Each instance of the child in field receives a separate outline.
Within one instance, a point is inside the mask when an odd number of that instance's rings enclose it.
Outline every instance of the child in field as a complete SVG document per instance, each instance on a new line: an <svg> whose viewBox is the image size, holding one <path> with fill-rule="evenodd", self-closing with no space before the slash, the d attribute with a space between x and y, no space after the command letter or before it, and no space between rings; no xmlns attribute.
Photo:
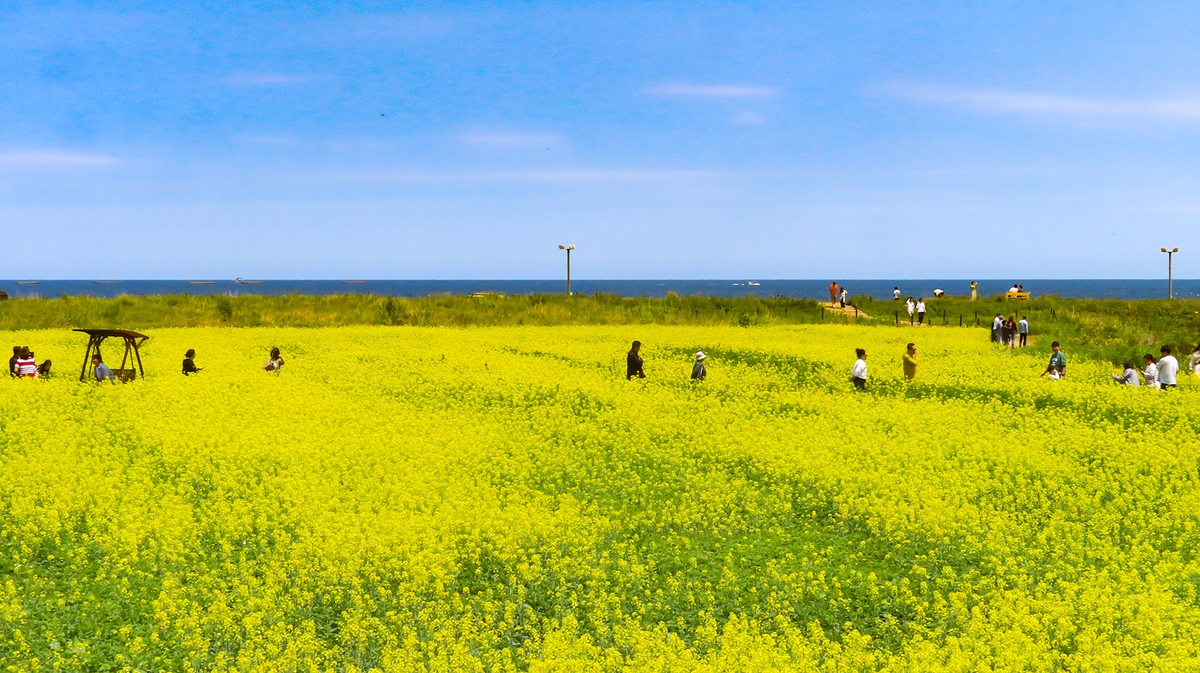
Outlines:
<svg viewBox="0 0 1200 673"><path fill-rule="evenodd" d="M182 372L185 376L193 373L197 373L203 369L198 367L194 363L195 349L188 349L185 354L185 358L182 365Z"/></svg>
<svg viewBox="0 0 1200 673"><path fill-rule="evenodd" d="M852 368L852 373L851 380L857 390L865 390L865 385L867 377L867 367L866 362L867 354L865 349L859 348L855 350L857 358Z"/></svg>
<svg viewBox="0 0 1200 673"><path fill-rule="evenodd" d="M1138 387L1140 384L1137 371L1132 361L1126 361L1123 365L1124 371L1120 374L1113 373L1112 378L1123 385L1129 387Z"/></svg>
<svg viewBox="0 0 1200 673"><path fill-rule="evenodd" d="M1144 365L1143 374L1146 386L1158 389L1158 375L1156 362L1151 354L1145 354L1143 358Z"/></svg>
<svg viewBox="0 0 1200 673"><path fill-rule="evenodd" d="M706 369L704 363L707 356L702 351L695 354L695 361L691 376L692 381L697 382L704 381L706 378Z"/></svg>
<svg viewBox="0 0 1200 673"><path fill-rule="evenodd" d="M284 363L279 348L273 348L270 354L270 358L263 367L264 370L270 372L274 372L278 375Z"/></svg>

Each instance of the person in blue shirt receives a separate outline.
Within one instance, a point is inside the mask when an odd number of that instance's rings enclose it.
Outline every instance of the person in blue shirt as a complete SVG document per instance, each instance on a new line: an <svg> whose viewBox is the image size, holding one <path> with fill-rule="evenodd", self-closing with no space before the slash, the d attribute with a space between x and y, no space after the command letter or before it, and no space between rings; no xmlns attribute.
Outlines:
<svg viewBox="0 0 1200 673"><path fill-rule="evenodd" d="M92 357L92 363L94 367L94 374L97 381L102 382L106 380L116 383L116 377L106 365L102 361L101 357L97 354Z"/></svg>

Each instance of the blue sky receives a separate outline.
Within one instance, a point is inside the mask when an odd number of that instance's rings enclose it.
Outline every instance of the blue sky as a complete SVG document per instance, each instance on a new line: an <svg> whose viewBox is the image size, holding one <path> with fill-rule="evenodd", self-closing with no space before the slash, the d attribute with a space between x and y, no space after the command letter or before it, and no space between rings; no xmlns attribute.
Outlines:
<svg viewBox="0 0 1200 673"><path fill-rule="evenodd" d="M574 272L578 278L1049 278L1160 277L1166 270L1160 246L1179 246L1177 276L1198 276L1200 252L1200 11L1194 3L900 3L753 4L653 3L11 3L0 9L0 227L13 246L0 275L13 278L554 278L561 275L560 243L575 243Z"/></svg>

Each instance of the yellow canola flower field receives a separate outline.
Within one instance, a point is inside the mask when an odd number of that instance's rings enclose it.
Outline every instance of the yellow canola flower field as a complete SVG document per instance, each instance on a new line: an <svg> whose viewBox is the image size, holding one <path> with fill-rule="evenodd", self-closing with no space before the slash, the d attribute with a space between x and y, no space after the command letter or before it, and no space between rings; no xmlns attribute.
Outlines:
<svg viewBox="0 0 1200 673"><path fill-rule="evenodd" d="M1067 380L1037 378L1049 355L1046 343L1016 353L988 344L985 330L834 326L760 328L627 326L459 329L371 327L312 329L179 329L154 331L144 350L148 379L123 386L77 382L84 337L68 332L7 333L56 363L52 380L0 380L0 666L13 671L1200 671L1200 449L1194 412L1200 393L1191 376L1171 393L1117 388L1105 364L1069 360ZM847 381L855 346L870 351L868 391L856 394ZM624 380L624 356L632 339L642 340L647 380ZM911 339L922 351L917 381L903 382L899 357ZM707 382L688 381L696 350L709 353ZM260 370L272 345L287 360L280 377ZM178 373L188 347L205 371L189 378Z"/></svg>

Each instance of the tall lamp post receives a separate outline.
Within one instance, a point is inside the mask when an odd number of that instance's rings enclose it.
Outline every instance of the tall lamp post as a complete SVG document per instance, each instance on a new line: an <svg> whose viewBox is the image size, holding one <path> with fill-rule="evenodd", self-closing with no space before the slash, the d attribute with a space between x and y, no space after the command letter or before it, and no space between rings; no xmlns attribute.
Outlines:
<svg viewBox="0 0 1200 673"><path fill-rule="evenodd" d="M1179 251L1178 247L1169 250L1164 247L1161 248L1161 252L1168 254L1168 276L1169 280L1168 289L1168 298L1173 298L1173 267L1172 260L1173 254Z"/></svg>
<svg viewBox="0 0 1200 673"><path fill-rule="evenodd" d="M567 284L567 292L568 296L572 296L571 287L571 274L570 259L571 251L575 249L575 245L569 245L565 246L561 244L557 248L566 251Z"/></svg>

